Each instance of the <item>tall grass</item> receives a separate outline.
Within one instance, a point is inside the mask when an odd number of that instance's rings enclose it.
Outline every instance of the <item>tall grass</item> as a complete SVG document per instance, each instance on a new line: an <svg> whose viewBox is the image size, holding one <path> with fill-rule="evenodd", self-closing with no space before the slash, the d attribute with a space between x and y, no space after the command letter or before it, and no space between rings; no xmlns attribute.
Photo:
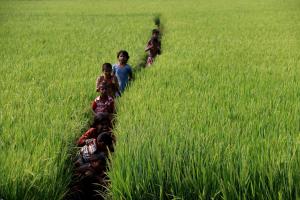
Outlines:
<svg viewBox="0 0 300 200"><path fill-rule="evenodd" d="M71 164L68 160L73 152L75 139L85 130L91 115L90 110L90 103L95 97L95 81L100 71L100 66L105 62L116 62L116 52L121 49L125 49L129 51L131 58L129 63L135 63L138 59L137 49L142 49L147 39L146 33L152 25L152 14L134 12L130 8L124 9L127 2L87 1L1 1L0 12L0 58L1 62L0 71L1 76L0 89L0 198L9 199L61 199L67 191L67 187L71 176ZM122 11L115 13L119 6L123 7Z"/></svg>
<svg viewBox="0 0 300 200"><path fill-rule="evenodd" d="M300 179L299 175L300 165L299 149L300 115L299 91L300 87L299 72L300 51L299 47L299 3L295 1L227 1L217 0L211 1L168 2L169 6L161 5L162 20L165 28L163 44L163 55L158 58L153 67L143 71L133 85L122 98L118 105L118 124L116 128L118 143L110 175L112 182L111 192L113 199L299 199Z"/></svg>
<svg viewBox="0 0 300 200"><path fill-rule="evenodd" d="M7 199L61 199L66 191L71 175L68 159L72 151L74 141L86 127L90 116L89 104L96 95L94 91L94 83L101 63L115 61L115 52L121 49L127 49L131 55L130 64L138 63L150 30L153 25L153 16L159 12L164 26L163 53L156 61L153 67L141 71L132 85L118 102L118 122L116 130L118 141L110 174L112 183L111 196L115 199L297 199L299 195L299 134L300 130L299 77L299 29L299 3L295 0L282 1L278 0L252 1L248 0L178 1L74 1L1 1L0 12L0 57L1 61L0 72L0 197Z"/></svg>

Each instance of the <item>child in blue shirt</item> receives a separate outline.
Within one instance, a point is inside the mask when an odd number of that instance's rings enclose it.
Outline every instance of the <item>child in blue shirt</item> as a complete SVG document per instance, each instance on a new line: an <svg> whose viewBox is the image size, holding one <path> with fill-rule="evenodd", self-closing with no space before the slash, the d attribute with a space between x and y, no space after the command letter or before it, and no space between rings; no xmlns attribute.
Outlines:
<svg viewBox="0 0 300 200"><path fill-rule="evenodd" d="M127 51L123 50L122 50L117 53L117 55L118 63L113 65L112 70L113 76L114 74L117 78L119 83L119 89L121 93L124 92L125 89L129 81L131 81L133 78L132 68L131 66L127 64L128 58L129 60L129 55Z"/></svg>

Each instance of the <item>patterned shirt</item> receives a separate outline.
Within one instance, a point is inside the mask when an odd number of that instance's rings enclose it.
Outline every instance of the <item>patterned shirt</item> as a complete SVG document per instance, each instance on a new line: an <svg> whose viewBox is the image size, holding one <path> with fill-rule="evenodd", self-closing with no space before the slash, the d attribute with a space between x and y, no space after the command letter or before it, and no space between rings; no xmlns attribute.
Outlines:
<svg viewBox="0 0 300 200"><path fill-rule="evenodd" d="M119 90L119 85L117 77L113 75L114 76L112 76L108 79L106 79L104 75L102 75L98 77L96 81L96 91L99 92L100 85L102 82L106 82L108 86L108 94L109 96L114 97L118 94Z"/></svg>
<svg viewBox="0 0 300 200"><path fill-rule="evenodd" d="M114 113L115 110L114 105L114 99L112 97L108 96L106 97L108 98L101 98L101 96L99 96L93 101L92 106L92 108L96 114L98 113L105 112L110 113Z"/></svg>
<svg viewBox="0 0 300 200"><path fill-rule="evenodd" d="M85 145L80 149L80 153L82 157L85 162L89 162L90 159L92 154L94 154L97 150L97 146L96 139L93 138L93 139L86 140L86 145Z"/></svg>

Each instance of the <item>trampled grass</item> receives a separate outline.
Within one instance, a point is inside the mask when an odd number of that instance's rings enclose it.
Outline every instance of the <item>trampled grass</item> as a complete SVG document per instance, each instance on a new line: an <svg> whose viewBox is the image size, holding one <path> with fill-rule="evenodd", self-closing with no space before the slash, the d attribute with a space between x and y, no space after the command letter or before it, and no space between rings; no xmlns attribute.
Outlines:
<svg viewBox="0 0 300 200"><path fill-rule="evenodd" d="M186 1L1 1L0 55L1 59L1 93L0 196L9 199L43 199L47 196L57 200L64 194L71 175L66 161L74 140L87 123L89 116L89 103L94 97L94 83L100 63L115 60L115 52L120 49L127 49L131 56L130 64L137 63L153 24L152 17L159 12L164 26L163 55L158 58L153 67L140 72L135 82L118 102L118 123L116 129L118 141L110 174L112 185L111 191L113 199L297 199L299 195L299 155L300 131L299 74L300 48L299 43L300 27L299 4L296 0L280 1L273 0L257 1L242 0Z"/></svg>

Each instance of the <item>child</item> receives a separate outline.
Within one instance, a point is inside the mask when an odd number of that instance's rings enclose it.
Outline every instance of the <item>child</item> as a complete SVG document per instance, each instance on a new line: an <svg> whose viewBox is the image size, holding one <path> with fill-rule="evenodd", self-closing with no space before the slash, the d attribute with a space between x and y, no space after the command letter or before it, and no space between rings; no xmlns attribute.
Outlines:
<svg viewBox="0 0 300 200"><path fill-rule="evenodd" d="M118 63L113 65L113 74L116 75L117 78L119 83L119 89L121 93L124 92L125 88L127 85L129 81L133 79L132 70L131 66L127 64L127 62L129 58L128 52L124 50L122 50L117 53L117 55Z"/></svg>
<svg viewBox="0 0 300 200"><path fill-rule="evenodd" d="M107 83L106 82L102 82L101 84L100 82L99 90L100 96L99 96L93 101L92 105L92 109L95 115L99 114L97 113L102 113L106 112L110 114L113 114L115 111L114 103L114 99L112 97L108 96L107 85Z"/></svg>
<svg viewBox="0 0 300 200"><path fill-rule="evenodd" d="M103 132L105 133L101 133L96 139L94 138L85 140L85 145L80 149L80 153L79 157L75 163L76 166L78 167L86 163L89 163L91 160L92 156L102 152L107 157L109 153L110 152L114 152L114 148L115 140L114 136L110 133L108 132Z"/></svg>
<svg viewBox="0 0 300 200"><path fill-rule="evenodd" d="M89 159L89 162L85 163L81 163L76 169L78 175L83 174L86 176L90 176L94 174L96 175L96 174L100 175L105 171L106 167L106 157L105 153L101 152L93 154L92 154Z"/></svg>
<svg viewBox="0 0 300 200"><path fill-rule="evenodd" d="M75 170L76 179L76 183L72 189L70 189L74 191L69 196L69 200L73 200L88 199L92 200L93 199L102 199L99 195L99 190L104 191L102 186L108 185L107 184L107 178L106 174L107 166L106 156L103 152L99 152L92 155L91 155L90 159L88 163L82 163L78 166L77 166Z"/></svg>
<svg viewBox="0 0 300 200"><path fill-rule="evenodd" d="M159 39L159 30L157 29L153 29L152 32L152 36L150 40L149 40L145 49L146 53L148 50L147 66L149 66L153 64L154 58L158 55L160 55L161 51L161 43Z"/></svg>
<svg viewBox="0 0 300 200"><path fill-rule="evenodd" d="M120 96L119 86L118 79L117 80L116 76L112 75L112 65L109 63L104 63L102 67L102 75L101 75L97 78L96 85L96 91L99 92L100 83L102 82L106 82L108 86L108 95L112 97Z"/></svg>
<svg viewBox="0 0 300 200"><path fill-rule="evenodd" d="M88 139L93 138L97 138L97 136L104 132L112 132L112 127L111 120L108 113L98 113L94 118L94 122L90 129L87 131L78 139L77 144L78 146L82 146L85 144L85 140Z"/></svg>

